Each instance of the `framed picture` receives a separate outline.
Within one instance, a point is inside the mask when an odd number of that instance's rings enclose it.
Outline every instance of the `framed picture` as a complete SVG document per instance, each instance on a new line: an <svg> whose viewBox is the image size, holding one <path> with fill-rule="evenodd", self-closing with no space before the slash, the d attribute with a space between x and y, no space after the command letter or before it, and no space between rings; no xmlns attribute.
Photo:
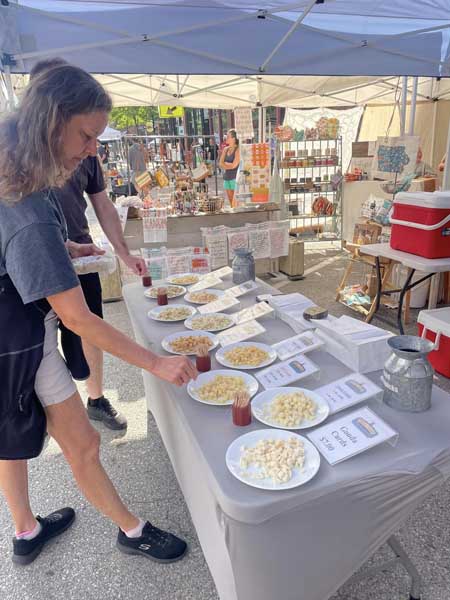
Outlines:
<svg viewBox="0 0 450 600"><path fill-rule="evenodd" d="M377 243L379 236L381 235L382 227L381 225L373 223L357 223L354 228L353 241L354 244L363 245Z"/></svg>

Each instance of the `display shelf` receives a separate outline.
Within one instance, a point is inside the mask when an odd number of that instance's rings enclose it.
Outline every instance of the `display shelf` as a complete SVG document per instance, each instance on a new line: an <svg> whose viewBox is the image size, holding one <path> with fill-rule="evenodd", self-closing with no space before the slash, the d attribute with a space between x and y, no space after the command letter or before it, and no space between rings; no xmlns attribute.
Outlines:
<svg viewBox="0 0 450 600"><path fill-rule="evenodd" d="M333 189L329 189L335 176L342 172L342 142L341 137L333 140L309 140L280 143L280 176L283 181L285 201L291 212L291 228L296 235L302 229L308 230L317 226L314 236L314 240L319 241L331 236L342 240L342 181L333 183ZM333 206L331 215L315 214L313 206L316 201L326 204L330 202ZM321 191L320 187L326 188Z"/></svg>

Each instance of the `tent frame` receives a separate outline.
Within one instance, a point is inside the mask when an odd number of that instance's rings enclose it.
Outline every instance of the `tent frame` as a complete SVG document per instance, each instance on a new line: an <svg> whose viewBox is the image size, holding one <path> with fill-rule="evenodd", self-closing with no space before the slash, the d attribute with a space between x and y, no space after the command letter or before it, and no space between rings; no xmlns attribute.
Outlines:
<svg viewBox="0 0 450 600"><path fill-rule="evenodd" d="M441 67L445 65L445 61L428 59L419 55L378 47L375 41L386 39L400 39L419 34L442 30L450 28L450 23L443 23L432 27L415 29L392 35L380 35L369 41L364 39L358 42L341 33L322 30L305 25L303 21L316 4L316 0L310 0L306 6L302 3L294 3L265 10L257 9L249 9L244 13L224 19L215 20L187 27L164 31L157 34L150 35L145 33L134 35L127 31L106 26L97 23L93 24L80 19L59 15L24 5L11 4L10 6L37 14L44 15L48 18L64 22L83 26L97 31L108 32L121 37L103 41L72 45L46 50L13 54L14 61L41 57L92 49L139 43L146 43L153 44L211 60L223 65L232 66L256 73L266 73L268 66L293 34L301 30L313 31L317 35L326 37L346 43L349 48L361 47L373 49L388 55L397 56L432 65ZM274 19L287 24L289 28L270 53L260 65L253 65L219 56L212 53L183 47L176 44L163 41L165 37L198 31L203 31L217 25L224 26L229 24L251 20L257 18ZM279 15L301 7L302 11L295 23ZM283 64L280 68L287 68L289 64ZM324 55L329 51L320 53L316 56Z"/></svg>

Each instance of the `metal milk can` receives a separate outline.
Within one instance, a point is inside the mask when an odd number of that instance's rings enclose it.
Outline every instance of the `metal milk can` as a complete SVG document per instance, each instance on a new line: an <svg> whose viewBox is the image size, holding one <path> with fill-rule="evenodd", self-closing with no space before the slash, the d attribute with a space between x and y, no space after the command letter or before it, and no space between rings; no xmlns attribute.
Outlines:
<svg viewBox="0 0 450 600"><path fill-rule="evenodd" d="M235 256L232 262L232 281L236 284L240 284L250 280L255 280L255 262L251 250L244 248L237 248L235 251Z"/></svg>
<svg viewBox="0 0 450 600"><path fill-rule="evenodd" d="M427 358L428 353L434 349L434 343L416 336L402 335L392 337L387 341L392 350L392 354L385 363L382 378L385 389L383 401L394 409L411 412L420 412L429 409L431 405L432 384L434 371Z"/></svg>

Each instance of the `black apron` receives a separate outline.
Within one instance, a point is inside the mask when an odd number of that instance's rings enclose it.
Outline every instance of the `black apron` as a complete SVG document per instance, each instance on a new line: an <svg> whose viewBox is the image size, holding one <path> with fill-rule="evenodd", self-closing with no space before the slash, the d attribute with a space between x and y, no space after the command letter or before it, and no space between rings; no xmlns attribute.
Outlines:
<svg viewBox="0 0 450 600"><path fill-rule="evenodd" d="M35 377L42 359L45 331L44 319L50 308L46 300L24 305L10 278L6 275L0 278L0 460L29 459L38 456L42 450L46 431L46 419L45 412L35 392Z"/></svg>

